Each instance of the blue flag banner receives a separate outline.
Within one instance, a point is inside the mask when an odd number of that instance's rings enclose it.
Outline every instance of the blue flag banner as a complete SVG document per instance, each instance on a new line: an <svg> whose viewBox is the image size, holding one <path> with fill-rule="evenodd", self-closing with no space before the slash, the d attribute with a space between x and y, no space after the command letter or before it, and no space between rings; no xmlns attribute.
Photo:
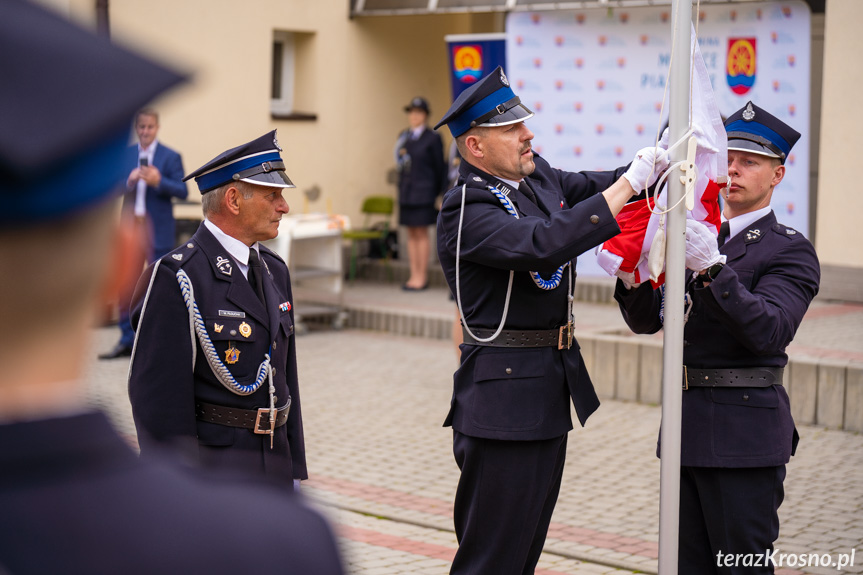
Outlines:
<svg viewBox="0 0 863 575"><path fill-rule="evenodd" d="M506 34L479 34L449 35L445 37L447 45L451 76L452 97L453 102L461 92L481 78L493 71L498 66L506 67Z"/></svg>

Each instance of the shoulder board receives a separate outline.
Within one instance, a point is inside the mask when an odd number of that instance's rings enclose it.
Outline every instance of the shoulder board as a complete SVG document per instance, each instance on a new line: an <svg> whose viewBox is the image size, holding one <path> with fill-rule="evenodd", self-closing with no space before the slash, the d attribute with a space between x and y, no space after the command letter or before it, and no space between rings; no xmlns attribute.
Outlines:
<svg viewBox="0 0 863 575"><path fill-rule="evenodd" d="M172 264L172 267L179 267L198 251L198 247L193 241L188 241L188 242L178 247L161 258L163 265L168 264Z"/></svg>
<svg viewBox="0 0 863 575"><path fill-rule="evenodd" d="M259 245L261 253L266 254L283 263L285 263L283 258L282 258L275 252L262 244Z"/></svg>
<svg viewBox="0 0 863 575"><path fill-rule="evenodd" d="M489 182L484 178L480 176L473 173L471 173L466 177L465 182L469 188L484 188L489 187Z"/></svg>
<svg viewBox="0 0 863 575"><path fill-rule="evenodd" d="M789 238L793 238L801 234L796 230L790 227L784 225L780 223L776 223L772 228L774 232L781 236L784 236Z"/></svg>

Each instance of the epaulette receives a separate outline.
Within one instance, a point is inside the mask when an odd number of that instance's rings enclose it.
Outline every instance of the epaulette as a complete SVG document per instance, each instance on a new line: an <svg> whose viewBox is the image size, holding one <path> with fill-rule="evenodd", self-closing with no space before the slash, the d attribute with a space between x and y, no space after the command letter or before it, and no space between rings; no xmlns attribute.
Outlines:
<svg viewBox="0 0 863 575"><path fill-rule="evenodd" d="M285 263L284 259L277 253L271 249L267 247L262 244L259 244L260 250L265 253L284 263Z"/></svg>
<svg viewBox="0 0 863 575"><path fill-rule="evenodd" d="M482 177L478 175L472 173L467 176L466 181L468 187L475 188L485 188L489 186L488 181Z"/></svg>
<svg viewBox="0 0 863 575"><path fill-rule="evenodd" d="M184 263L187 262L192 255L198 251L198 247L193 241L188 241L187 243L178 247L161 258L162 260L162 265L177 262L171 266L178 268Z"/></svg>
<svg viewBox="0 0 863 575"><path fill-rule="evenodd" d="M772 226L772 230L776 233L781 236L787 237L790 239L800 234L801 233L796 230L780 223L777 223Z"/></svg>

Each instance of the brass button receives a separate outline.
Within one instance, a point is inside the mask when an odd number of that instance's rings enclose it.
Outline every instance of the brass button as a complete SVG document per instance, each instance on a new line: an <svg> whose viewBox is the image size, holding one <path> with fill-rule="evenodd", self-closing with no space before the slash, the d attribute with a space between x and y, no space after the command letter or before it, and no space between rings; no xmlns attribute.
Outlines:
<svg viewBox="0 0 863 575"><path fill-rule="evenodd" d="M590 222L594 224L597 224L599 221L599 217L596 215L592 215L590 218Z"/></svg>
<svg viewBox="0 0 863 575"><path fill-rule="evenodd" d="M512 369L508 367L505 370L506 374L509 375L512 373Z"/></svg>

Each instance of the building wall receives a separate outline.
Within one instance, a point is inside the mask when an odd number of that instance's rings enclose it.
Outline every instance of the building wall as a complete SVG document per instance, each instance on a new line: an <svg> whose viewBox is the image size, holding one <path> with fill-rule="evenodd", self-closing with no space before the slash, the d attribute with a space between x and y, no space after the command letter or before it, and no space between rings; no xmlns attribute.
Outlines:
<svg viewBox="0 0 863 575"><path fill-rule="evenodd" d="M245 1L110 0L110 23L112 40L148 54L192 74L192 83L152 104L160 111L160 140L180 151L188 172L225 150L276 128L289 176L299 189L285 194L293 212L339 212L361 222L359 207L363 197L372 194L396 195L395 185L386 179L394 167L393 148L398 132L408 124L403 108L416 94L428 98L432 109L432 125L451 104L445 34L502 31L503 18L493 14L349 18L346 0L251 0ZM303 33L297 72L296 109L317 115L315 120L274 119L270 113L272 39L274 29ZM44 0L89 26L95 24L94 0ZM301 192L313 187L320 188L319 200L310 203ZM199 215L198 207L177 206L179 216ZM196 187L190 184L190 199L199 199ZM442 134L448 144L449 134L445 128Z"/></svg>
<svg viewBox="0 0 863 575"><path fill-rule="evenodd" d="M858 0L828 0L826 8L825 19L823 77L823 99L822 103L816 247L823 264L863 268L863 233L859 218L863 210L863 196L858 189L860 157L857 141L863 131L863 108L859 105L857 95L863 87L863 67L858 58L863 52L863 37L859 30L859 23L863 18L863 3Z"/></svg>

